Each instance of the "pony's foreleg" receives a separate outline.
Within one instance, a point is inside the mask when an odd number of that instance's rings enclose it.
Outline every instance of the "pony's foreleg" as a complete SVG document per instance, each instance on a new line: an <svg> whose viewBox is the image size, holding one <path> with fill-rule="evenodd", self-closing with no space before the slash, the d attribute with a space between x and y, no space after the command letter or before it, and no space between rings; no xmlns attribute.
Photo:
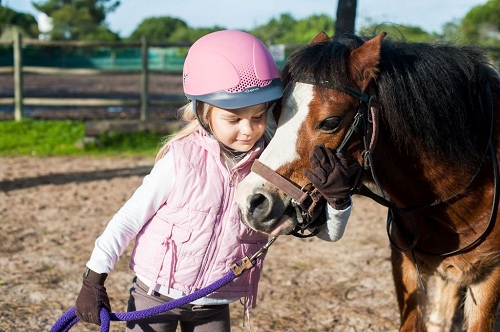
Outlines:
<svg viewBox="0 0 500 332"><path fill-rule="evenodd" d="M466 292L465 307L465 320L468 332L489 332L493 331L496 318L496 314L500 301L500 267L496 267L492 273L479 282L469 286Z"/></svg>
<svg viewBox="0 0 500 332"><path fill-rule="evenodd" d="M457 313L463 297L461 287L456 283L445 279L437 275L435 278L432 309L429 315L429 321L428 332L446 332L453 331L454 323L454 319Z"/></svg>
<svg viewBox="0 0 500 332"><path fill-rule="evenodd" d="M400 317L401 323L400 328L400 332L427 332L424 320L424 309L427 302L427 297L421 288L418 273L411 257L411 253L400 253L393 249L391 253L391 258L394 282L395 282L396 293L400 311Z"/></svg>

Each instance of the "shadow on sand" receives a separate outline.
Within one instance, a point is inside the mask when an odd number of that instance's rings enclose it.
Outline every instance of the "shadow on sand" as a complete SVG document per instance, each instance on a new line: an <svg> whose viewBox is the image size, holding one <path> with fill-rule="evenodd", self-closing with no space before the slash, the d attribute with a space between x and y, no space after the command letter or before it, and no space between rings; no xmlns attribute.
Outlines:
<svg viewBox="0 0 500 332"><path fill-rule="evenodd" d="M74 182L86 182L111 179L118 177L145 176L151 171L152 166L141 166L137 167L123 168L83 172L57 173L33 177L21 178L9 181L0 181L0 191L9 191L29 188L41 185L51 184L58 185L62 185Z"/></svg>

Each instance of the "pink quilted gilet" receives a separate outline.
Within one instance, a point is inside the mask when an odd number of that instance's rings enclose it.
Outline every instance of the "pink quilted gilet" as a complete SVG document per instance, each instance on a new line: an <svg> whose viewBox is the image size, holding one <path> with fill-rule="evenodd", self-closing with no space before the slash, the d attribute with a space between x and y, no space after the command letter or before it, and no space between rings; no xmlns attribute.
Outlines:
<svg viewBox="0 0 500 332"><path fill-rule="evenodd" d="M254 149L230 171L221 160L219 143L201 130L172 144L170 150L173 154L175 162L175 185L168 199L137 236L130 266L137 273L161 285L176 289L188 294L211 284L226 274L232 264L238 262L245 256L251 256L267 242L268 237L245 226L240 220L237 206L234 200L235 186L250 172L251 164L260 154L263 148L263 142L259 141ZM244 273L229 284L208 296L215 297L247 297L251 306L255 307L258 282L262 268L262 260L259 260L254 268Z"/></svg>

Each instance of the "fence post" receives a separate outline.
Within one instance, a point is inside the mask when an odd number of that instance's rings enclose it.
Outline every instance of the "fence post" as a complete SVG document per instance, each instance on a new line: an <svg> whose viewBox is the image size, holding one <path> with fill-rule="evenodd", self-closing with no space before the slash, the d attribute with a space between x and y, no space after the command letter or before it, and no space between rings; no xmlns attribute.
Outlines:
<svg viewBox="0 0 500 332"><path fill-rule="evenodd" d="M148 106L149 102L148 87L148 41L146 36L142 36L142 63L141 86L141 100L140 121L149 121Z"/></svg>
<svg viewBox="0 0 500 332"><path fill-rule="evenodd" d="M23 116L22 117L23 99L23 94L22 59L22 52L21 48L22 38L20 31L16 28L14 28L13 36L14 70L14 115L15 121L21 121Z"/></svg>

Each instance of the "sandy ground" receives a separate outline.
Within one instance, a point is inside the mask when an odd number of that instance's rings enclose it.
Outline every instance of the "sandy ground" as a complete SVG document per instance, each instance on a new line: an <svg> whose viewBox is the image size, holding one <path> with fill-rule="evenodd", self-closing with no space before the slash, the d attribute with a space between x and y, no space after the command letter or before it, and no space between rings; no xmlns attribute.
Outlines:
<svg viewBox="0 0 500 332"><path fill-rule="evenodd" d="M0 159L0 331L47 331L64 312L73 306L80 287L82 272L91 252L95 238L100 234L111 217L128 198L152 167L152 158L90 158L60 157L40 158L16 157ZM397 328L398 322L397 306L392 285L388 243L384 229L385 209L366 199L356 196L353 214L343 239L336 243L327 243L316 238L302 239L286 236L278 239L268 253L260 289L258 306L251 311L251 331L391 331ZM128 268L131 245L108 280L107 285L114 312L124 311L133 274ZM232 305L233 331L245 331L243 308L238 302ZM79 322L71 331L98 331L98 327ZM124 331L124 323L113 322L111 331Z"/></svg>
<svg viewBox="0 0 500 332"><path fill-rule="evenodd" d="M101 233L112 216L128 198L152 167L153 155L151 158L13 157L0 157L0 331L48 331L60 316L73 306L80 288L82 272L92 250L94 240ZM399 318L392 279L389 257L389 244L385 231L386 209L363 197L354 197L353 213L343 239L336 243L327 243L316 238L302 239L288 236L279 238L268 253L260 286L258 306L250 313L252 332L288 331L391 332L397 330ZM138 97L139 85L138 76L54 77L26 75L24 96L71 97ZM133 108L49 109L30 107L26 109L28 117L59 119L138 119L139 110ZM133 275L128 266L131 244L108 279L107 286L114 312L124 312ZM152 75L150 82L151 95L157 99L182 93L180 76L164 75ZM242 304L234 303L231 307L233 331L247 331ZM0 80L0 97L8 97L14 94L10 77L2 76ZM160 120L175 116L175 109L153 109L151 118ZM99 331L97 326L78 322L70 331ZM13 114L0 107L0 120L12 118ZM112 322L111 331L124 331L124 323Z"/></svg>

